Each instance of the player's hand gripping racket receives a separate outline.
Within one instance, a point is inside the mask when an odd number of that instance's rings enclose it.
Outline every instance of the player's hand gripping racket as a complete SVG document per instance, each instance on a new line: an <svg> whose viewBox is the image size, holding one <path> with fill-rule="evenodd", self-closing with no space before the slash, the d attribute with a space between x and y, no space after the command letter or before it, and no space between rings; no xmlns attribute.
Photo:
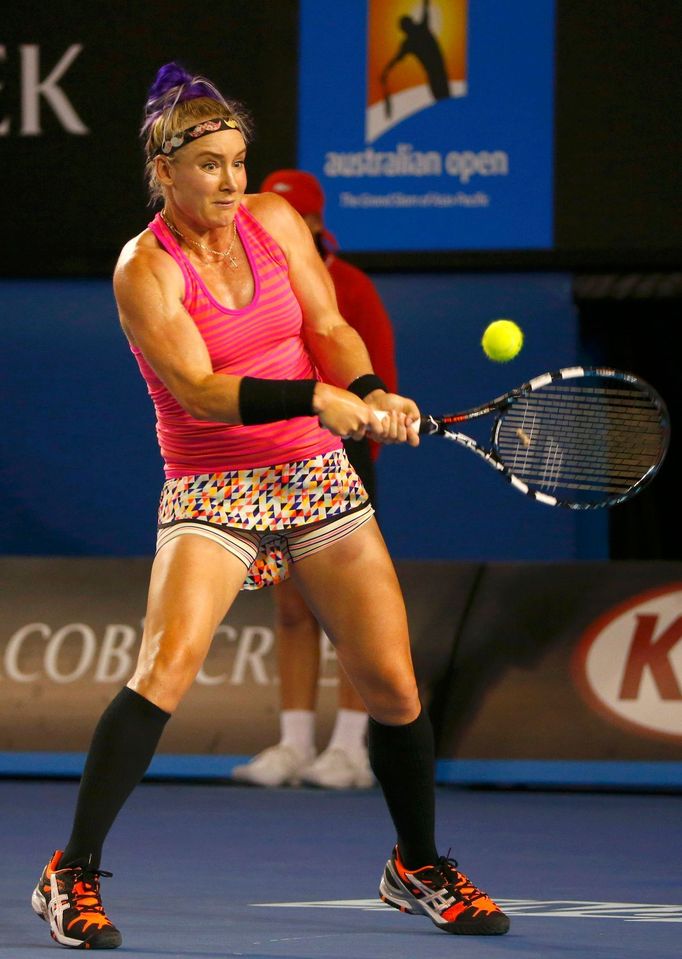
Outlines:
<svg viewBox="0 0 682 959"><path fill-rule="evenodd" d="M437 434L474 451L519 491L547 505L585 510L611 506L630 499L654 478L664 460L670 437L669 417L664 401L651 386L632 374L605 368L572 367L541 375L486 404L459 413L440 416L421 416L419 434ZM455 428L487 414L494 415L489 450Z"/></svg>

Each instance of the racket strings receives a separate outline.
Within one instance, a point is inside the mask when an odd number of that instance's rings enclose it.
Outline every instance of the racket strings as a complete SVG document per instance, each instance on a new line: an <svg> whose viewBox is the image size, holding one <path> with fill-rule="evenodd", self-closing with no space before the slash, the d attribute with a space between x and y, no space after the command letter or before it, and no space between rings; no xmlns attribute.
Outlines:
<svg viewBox="0 0 682 959"><path fill-rule="evenodd" d="M561 467L561 475L566 478L593 478L597 480L603 477L605 472L602 464L586 466L579 462L566 459L557 447L549 447L543 455L533 458L523 457L522 471L516 462L511 472L521 475L529 476L533 471L537 474L544 471L555 462L556 468ZM640 460L623 463L608 463L608 477L614 480L630 481L633 475L640 477L652 463L648 457L646 460ZM518 447L512 451L513 455L518 456L519 452Z"/></svg>
<svg viewBox="0 0 682 959"><path fill-rule="evenodd" d="M645 433L611 429L609 434L610 450L619 450L619 447L631 454L636 453L650 453L660 446L659 434L651 430ZM552 424L552 435L557 441L563 437L580 442L582 445L594 443L594 429L568 428L562 429L560 424ZM507 426L512 429L516 440L530 449L532 445L531 441L533 432L537 430L537 425L529 426L527 422L510 420ZM548 429L546 423L541 424L546 433Z"/></svg>
<svg viewBox="0 0 682 959"><path fill-rule="evenodd" d="M627 389L599 386L573 386L555 383L516 400L498 421L496 447L501 459L514 474L544 490L555 492L560 488L596 494L622 494L640 481L664 453L664 434L660 411L646 394Z"/></svg>

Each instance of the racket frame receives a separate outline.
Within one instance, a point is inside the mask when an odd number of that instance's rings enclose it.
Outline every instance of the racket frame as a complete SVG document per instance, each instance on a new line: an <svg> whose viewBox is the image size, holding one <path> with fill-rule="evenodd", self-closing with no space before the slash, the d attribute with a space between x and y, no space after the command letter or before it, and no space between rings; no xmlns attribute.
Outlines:
<svg viewBox="0 0 682 959"><path fill-rule="evenodd" d="M439 435L471 450L497 471L518 491L540 503L576 510L586 510L609 507L628 500L643 489L655 476L663 462L669 445L670 433L668 412L665 403L655 389L634 374L605 367L589 367L576 366L564 368L537 376L527 382L489 402L466 411L437 417L430 415L422 416L418 431L423 435ZM554 496L535 489L515 475L496 452L498 435L502 425L502 416L496 417L492 427L490 440L492 449L488 450L471 437L452 428L452 426L474 420L488 414L503 413L520 399L553 382L580 378L585 379L598 376L630 383L651 399L653 406L659 410L662 436L662 450L657 460L641 478L625 491L594 502L577 502Z"/></svg>

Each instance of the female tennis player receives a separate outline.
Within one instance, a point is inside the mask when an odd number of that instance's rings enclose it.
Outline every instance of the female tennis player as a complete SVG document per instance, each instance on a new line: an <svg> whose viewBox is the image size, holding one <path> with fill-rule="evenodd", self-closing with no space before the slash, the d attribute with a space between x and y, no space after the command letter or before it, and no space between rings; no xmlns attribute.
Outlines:
<svg viewBox="0 0 682 959"><path fill-rule="evenodd" d="M152 570L143 638L136 671L103 714L95 730L83 774L70 839L50 859L32 896L33 909L49 922L53 939L73 948L114 948L123 940L105 913L100 899L100 858L104 840L121 807L148 767L166 723L195 678L218 626L241 588L258 588L291 576L332 641L370 715L369 746L372 769L382 787L398 838L381 880L381 897L399 909L426 914L445 932L498 935L507 931L509 919L446 858L439 856L434 843L434 752L431 725L420 705L412 666L404 606L397 579L362 485L346 459L340 438L370 436L377 441L419 443L412 425L420 413L412 400L386 392L357 333L339 316L331 282L305 223L286 201L272 194L246 195L245 159L250 123L241 105L224 98L212 83L170 63L160 70L150 91L143 129L151 193L163 206L146 230L125 245L115 271L114 287L122 325L154 403L166 477L159 509L157 551Z"/></svg>

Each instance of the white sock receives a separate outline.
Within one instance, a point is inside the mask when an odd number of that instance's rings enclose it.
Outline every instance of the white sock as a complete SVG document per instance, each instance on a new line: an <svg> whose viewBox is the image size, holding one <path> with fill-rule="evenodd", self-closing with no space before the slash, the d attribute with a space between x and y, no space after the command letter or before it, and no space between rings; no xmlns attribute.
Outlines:
<svg viewBox="0 0 682 959"><path fill-rule="evenodd" d="M335 724L328 748L339 748L351 753L356 753L362 751L366 748L366 734L368 723L368 714L363 710L338 709Z"/></svg>
<svg viewBox="0 0 682 959"><path fill-rule="evenodd" d="M280 743L294 749L305 757L314 755L315 751L314 737L315 733L315 712L306 710L290 710L281 710L280 717Z"/></svg>

